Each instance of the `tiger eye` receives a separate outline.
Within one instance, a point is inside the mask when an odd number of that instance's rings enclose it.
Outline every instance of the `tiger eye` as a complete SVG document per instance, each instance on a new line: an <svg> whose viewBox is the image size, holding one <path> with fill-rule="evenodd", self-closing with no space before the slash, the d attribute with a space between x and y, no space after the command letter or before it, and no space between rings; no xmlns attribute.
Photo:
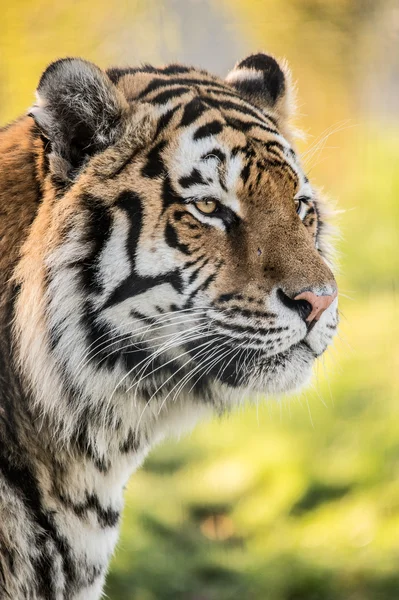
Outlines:
<svg viewBox="0 0 399 600"><path fill-rule="evenodd" d="M215 212L217 208L217 202L214 200L208 199L207 199L195 202L195 205L198 210L202 213L207 214L211 214Z"/></svg>

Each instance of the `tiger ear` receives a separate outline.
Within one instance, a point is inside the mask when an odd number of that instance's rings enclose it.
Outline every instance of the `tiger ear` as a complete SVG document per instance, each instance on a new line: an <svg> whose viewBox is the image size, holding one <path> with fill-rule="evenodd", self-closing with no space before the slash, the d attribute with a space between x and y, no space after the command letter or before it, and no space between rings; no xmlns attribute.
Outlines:
<svg viewBox="0 0 399 600"><path fill-rule="evenodd" d="M92 63L76 58L65 58L50 64L41 77L36 95L37 101L28 114L32 116L44 136L50 142L52 157L57 157L53 164L64 172L63 176L71 179L88 157L104 149L116 140L119 134L124 114L128 107L126 100L104 72Z"/></svg>
<svg viewBox="0 0 399 600"><path fill-rule="evenodd" d="M290 74L286 65L280 65L273 57L263 53L259 53L251 55L240 62L236 64L235 68L227 76L226 81L238 90L246 98L259 107L273 112L278 119L286 119L289 115L292 109L291 102L291 89Z"/></svg>

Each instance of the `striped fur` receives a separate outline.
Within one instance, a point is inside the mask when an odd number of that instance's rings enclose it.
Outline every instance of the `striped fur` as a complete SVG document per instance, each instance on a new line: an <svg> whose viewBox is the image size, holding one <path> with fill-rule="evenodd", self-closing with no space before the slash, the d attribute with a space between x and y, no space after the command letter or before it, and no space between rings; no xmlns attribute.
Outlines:
<svg viewBox="0 0 399 600"><path fill-rule="evenodd" d="M117 537L125 483L153 445L167 435L188 429L201 417L233 407L247 390L277 395L297 389L308 381L314 361L329 345L337 327L337 306L335 301L310 331L288 300L307 288L329 294L335 287L326 252L324 210L302 167L293 145L288 122L290 87L288 73L273 58L259 54L244 59L223 81L201 70L180 66L111 69L107 73L80 59L66 59L50 65L40 81L36 102L28 115L0 131L0 438L0 597L16 600L98 600ZM203 204L217 207L213 213L202 212Z"/></svg>

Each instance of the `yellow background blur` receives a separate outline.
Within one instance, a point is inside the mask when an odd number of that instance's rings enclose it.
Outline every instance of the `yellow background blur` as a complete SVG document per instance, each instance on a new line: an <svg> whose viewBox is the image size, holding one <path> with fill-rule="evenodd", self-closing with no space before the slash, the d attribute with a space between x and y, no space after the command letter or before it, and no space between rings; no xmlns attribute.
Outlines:
<svg viewBox="0 0 399 600"><path fill-rule="evenodd" d="M299 397L278 403L270 400L243 409L225 420L203 424L181 441L170 441L153 451L142 470L131 479L119 546L108 581L107 592L111 600L389 600L399 598L399 130L399 3L388 0L144 0L105 1L15 0L2 5L0 19L0 125L18 116L30 106L42 70L54 59L68 55L88 58L103 67L179 61L194 64L221 75L247 54L261 49L288 59L298 84L299 109L297 123L308 135L300 145L311 181L325 188L338 203L341 234L340 306L343 314L338 341L315 373L314 386Z"/></svg>

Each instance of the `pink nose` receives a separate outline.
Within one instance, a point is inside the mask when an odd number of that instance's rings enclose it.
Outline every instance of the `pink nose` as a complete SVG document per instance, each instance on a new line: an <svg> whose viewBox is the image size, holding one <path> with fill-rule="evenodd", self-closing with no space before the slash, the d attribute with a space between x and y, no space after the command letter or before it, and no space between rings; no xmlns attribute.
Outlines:
<svg viewBox="0 0 399 600"><path fill-rule="evenodd" d="M305 291L296 296L293 300L303 300L307 301L310 305L312 309L310 313L305 319L310 323L319 319L322 313L330 306L337 296L336 290L332 295L318 295L310 291Z"/></svg>

